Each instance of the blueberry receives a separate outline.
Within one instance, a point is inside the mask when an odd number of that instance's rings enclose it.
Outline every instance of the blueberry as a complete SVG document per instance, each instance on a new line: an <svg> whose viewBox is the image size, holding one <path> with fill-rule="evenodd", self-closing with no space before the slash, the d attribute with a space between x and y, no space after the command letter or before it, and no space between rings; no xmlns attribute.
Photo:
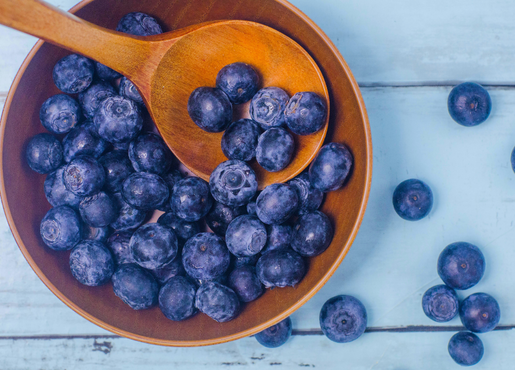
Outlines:
<svg viewBox="0 0 515 370"><path fill-rule="evenodd" d="M397 186L393 194L393 206L398 215L402 218L409 221L417 221L427 216L431 211L433 204L433 195L429 186L420 180L414 179L410 179L404 181Z"/></svg>
<svg viewBox="0 0 515 370"><path fill-rule="evenodd" d="M162 267L176 257L178 253L178 244L176 234L169 228L157 223L149 223L138 228L131 237L130 244L130 249L137 264L144 268L154 270Z"/></svg>
<svg viewBox="0 0 515 370"><path fill-rule="evenodd" d="M255 201L251 202L249 202L246 207L247 213L250 215L257 215L257 206Z"/></svg>
<svg viewBox="0 0 515 370"><path fill-rule="evenodd" d="M274 250L286 249L290 245L292 238L292 227L287 224L283 224L279 225L266 225L267 235L267 241L262 251L263 253Z"/></svg>
<svg viewBox="0 0 515 370"><path fill-rule="evenodd" d="M107 81L111 81L119 78L123 76L121 74L106 66L98 62L95 62L95 66L96 74L100 79Z"/></svg>
<svg viewBox="0 0 515 370"><path fill-rule="evenodd" d="M206 280L213 280L223 275L228 269L230 261L230 254L222 238L212 233L203 232L196 235L187 241L184 246L182 256L183 265L188 275L195 279Z"/></svg>
<svg viewBox="0 0 515 370"><path fill-rule="evenodd" d="M511 166L513 171L515 172L515 147L512 151L511 156Z"/></svg>
<svg viewBox="0 0 515 370"><path fill-rule="evenodd" d="M107 239L106 245L111 252L115 263L119 265L127 263L136 263L133 256L129 245L132 232L128 231L116 231Z"/></svg>
<svg viewBox="0 0 515 370"><path fill-rule="evenodd" d="M112 143L117 143L128 142L134 139L140 132L143 126L143 120L141 111L136 103L131 100L121 96L113 96L103 100L97 110L94 117L94 123L99 136L105 140Z"/></svg>
<svg viewBox="0 0 515 370"><path fill-rule="evenodd" d="M293 133L300 135L308 135L319 131L325 124L327 116L327 106L324 100L320 96L313 92L298 92L290 99L285 109L284 114L286 124Z"/></svg>
<svg viewBox="0 0 515 370"><path fill-rule="evenodd" d="M250 302L256 299L263 294L264 290L261 283L256 274L256 270L254 266L248 265L244 265L233 270L229 276L229 287L235 291L235 292L243 302Z"/></svg>
<svg viewBox="0 0 515 370"><path fill-rule="evenodd" d="M114 193L112 198L117 210L117 218L110 223L111 227L117 230L130 230L135 229L143 223L147 217L147 211L141 210L134 208L124 200L123 196L119 193Z"/></svg>
<svg viewBox="0 0 515 370"><path fill-rule="evenodd" d="M172 211L179 217L189 222L197 221L206 216L211 208L213 201L209 189L209 184L205 181L197 177L188 177L178 182L174 187L170 200Z"/></svg>
<svg viewBox="0 0 515 370"><path fill-rule="evenodd" d="M241 206L246 204L253 198L256 193L258 186L255 173L245 162L236 160L229 160L219 164L211 174L209 182L211 193L214 199L219 202L231 206Z"/></svg>
<svg viewBox="0 0 515 370"><path fill-rule="evenodd" d="M170 196L172 195L175 184L184 178L183 174L178 170L173 170L162 176L164 178L163 179L166 183L168 185ZM171 212L172 210L170 202L170 199L169 199L163 203L160 207L159 210L165 212Z"/></svg>
<svg viewBox="0 0 515 370"><path fill-rule="evenodd" d="M111 228L107 226L103 227L94 227L84 224L82 226L82 239L86 240L90 240L97 241L104 243L106 242L111 232Z"/></svg>
<svg viewBox="0 0 515 370"><path fill-rule="evenodd" d="M82 125L75 128L70 131L63 140L63 154L65 162L69 162L74 158L81 155L88 155L98 159L105 150L108 144L106 141L100 138L93 132L91 130L89 126Z"/></svg>
<svg viewBox="0 0 515 370"><path fill-rule="evenodd" d="M483 343L477 335L469 332L458 332L450 340L448 346L449 354L456 363L463 366L471 366L477 364L482 359L484 352Z"/></svg>
<svg viewBox="0 0 515 370"><path fill-rule="evenodd" d="M139 104L144 104L143 98L141 96L135 85L128 79L126 77L122 77L119 87L119 94L124 97L129 99Z"/></svg>
<svg viewBox="0 0 515 370"><path fill-rule="evenodd" d="M159 175L143 172L138 172L130 175L123 183L121 192L124 199L128 204L137 209L142 210L158 209L169 197L169 189L165 182Z"/></svg>
<svg viewBox="0 0 515 370"><path fill-rule="evenodd" d="M349 295L338 295L328 300L323 306L320 313L320 325L323 332L326 337L331 340L338 343L345 343L353 341L360 337L365 331L367 324L367 313L365 308L359 300Z"/></svg>
<svg viewBox="0 0 515 370"><path fill-rule="evenodd" d="M27 145L26 154L26 159L30 168L40 174L45 174L56 170L62 162L63 156L63 151L61 143L52 135L46 133L42 133L34 136Z"/></svg>
<svg viewBox="0 0 515 370"><path fill-rule="evenodd" d="M249 111L251 118L259 124L264 130L268 130L269 128L282 126L284 123L284 112L289 100L289 95L283 90L277 87L265 87L257 92L252 99L250 104Z"/></svg>
<svg viewBox="0 0 515 370"><path fill-rule="evenodd" d="M291 244L292 249L294 250L302 256L307 257L317 256L326 250L331 243L334 233L333 228L329 219L325 214L319 211L315 211L313 212L302 215L297 221L293 229Z"/></svg>
<svg viewBox="0 0 515 370"><path fill-rule="evenodd" d="M231 122L232 118L233 110L232 104L226 94L221 89L206 87L199 87L193 91L189 98L187 108L189 114L194 123L203 130L209 132L219 132L224 131Z"/></svg>
<svg viewBox="0 0 515 370"><path fill-rule="evenodd" d="M214 282L208 282L200 286L200 287L197 291L195 301L195 306L202 312L218 322L227 322L237 317L240 311L240 302L235 292L231 289L221 284Z"/></svg>
<svg viewBox="0 0 515 370"><path fill-rule="evenodd" d="M154 277L160 284L164 284L171 278L177 276L182 276L186 275L185 269L182 264L182 258L180 252L174 259L162 267L154 270L150 271Z"/></svg>
<svg viewBox="0 0 515 370"><path fill-rule="evenodd" d="M72 275L82 284L89 286L99 286L108 282L111 278L114 272L114 264L111 253L102 242L89 240L84 240L77 244L73 249L70 254L69 262Z"/></svg>
<svg viewBox="0 0 515 370"><path fill-rule="evenodd" d="M337 190L342 187L348 176L353 163L353 159L352 155L345 145L337 143L330 143L323 146L319 151L309 168L309 173L310 183L313 188L318 189L323 192L327 192Z"/></svg>
<svg viewBox="0 0 515 370"><path fill-rule="evenodd" d="M165 213L159 217L157 222L172 229L176 235L178 239L179 245L183 246L185 242L200 232L200 226L198 222L188 222L180 218L172 213Z"/></svg>
<svg viewBox="0 0 515 370"><path fill-rule="evenodd" d="M268 348L276 348L281 346L287 342L290 337L292 333L292 323L290 317L287 318L272 326L262 331L255 335L256 340L262 345Z"/></svg>
<svg viewBox="0 0 515 370"><path fill-rule="evenodd" d="M114 293L125 303L135 310L147 309L157 304L158 298L159 286L149 271L147 271L135 264L121 264L112 276L113 288Z"/></svg>
<svg viewBox="0 0 515 370"><path fill-rule="evenodd" d="M101 81L90 84L88 89L84 91L79 94L79 101L81 105L84 116L89 119L93 118L97 109L102 101L107 98L117 95L113 87L108 83Z"/></svg>
<svg viewBox="0 0 515 370"><path fill-rule="evenodd" d="M65 93L72 94L79 93L86 90L90 85L92 83L95 70L94 63L89 59L83 56L76 54L71 54L59 60L53 68L53 79L56 86Z"/></svg>
<svg viewBox="0 0 515 370"><path fill-rule="evenodd" d="M432 320L438 322L446 322L451 320L458 314L459 302L456 292L452 289L445 285L437 285L427 290L422 299L422 306L425 314Z"/></svg>
<svg viewBox="0 0 515 370"><path fill-rule="evenodd" d="M89 196L99 191L103 187L105 180L105 173L104 168L100 165L96 159L90 156L80 156L70 161L70 162L65 168L63 175L63 180L67 189L77 195L82 196Z"/></svg>
<svg viewBox="0 0 515 370"><path fill-rule="evenodd" d="M297 210L299 203L297 194L288 184L273 184L268 186L261 192L256 201L256 209L257 215L262 222L266 224L281 224L287 221Z"/></svg>
<svg viewBox="0 0 515 370"><path fill-rule="evenodd" d="M227 158L236 160L249 161L256 156L256 148L258 144L258 139L261 133L261 130L258 124L249 119L241 119L232 123L225 131L222 137L221 144L222 151Z"/></svg>
<svg viewBox="0 0 515 370"><path fill-rule="evenodd" d="M53 207L57 207L63 205L67 205L77 210L78 210L79 204L82 198L67 189L64 184L63 177L65 166L61 166L55 171L47 175L44 184L44 189L45 195L48 201Z"/></svg>
<svg viewBox="0 0 515 370"><path fill-rule="evenodd" d="M177 276L169 279L162 287L159 293L159 306L164 315L169 319L175 321L182 321L192 316L198 312L195 306L196 286L186 278L181 276Z"/></svg>
<svg viewBox="0 0 515 370"><path fill-rule="evenodd" d="M485 260L483 255L479 248L471 244L464 242L458 242L449 245L442 251L438 259L437 269L440 277L446 285L454 289L463 290L469 289L478 283L484 274L485 266Z"/></svg>
<svg viewBox="0 0 515 370"><path fill-rule="evenodd" d="M89 225L95 227L103 227L107 226L117 219L119 210L116 206L116 204L111 197L104 192L98 192L98 193L85 197L80 203L79 208L80 214L84 222Z"/></svg>
<svg viewBox="0 0 515 370"><path fill-rule="evenodd" d="M55 134L63 134L68 132L79 124L82 113L79 103L70 96L62 94L57 94L47 99L40 108L39 116L42 124L47 130Z"/></svg>
<svg viewBox="0 0 515 370"><path fill-rule="evenodd" d="M258 163L265 169L270 172L276 172L286 168L291 161L295 146L293 137L285 130L277 127L269 129L260 135L256 149L256 158Z"/></svg>
<svg viewBox="0 0 515 370"><path fill-rule="evenodd" d="M225 237L227 247L232 254L238 257L255 255L261 251L266 243L267 238L267 234L265 226L256 216L246 215L241 215L234 219L228 226Z"/></svg>
<svg viewBox="0 0 515 370"><path fill-rule="evenodd" d="M205 217L207 224L212 231L218 235L224 237L228 227L231 222L237 217L245 213L245 206L233 207L227 206L219 202L215 202L209 213Z"/></svg>
<svg viewBox="0 0 515 370"><path fill-rule="evenodd" d="M139 12L132 12L123 16L119 22L117 26L116 31L138 36L146 36L155 35L163 33L161 28L156 19L147 14Z"/></svg>
<svg viewBox="0 0 515 370"><path fill-rule="evenodd" d="M166 173L170 168L172 164L173 156L170 150L161 137L153 133L147 133L139 136L134 140L130 144L128 152L129 158L135 170L139 172L146 172L155 173L160 175Z"/></svg>
<svg viewBox="0 0 515 370"><path fill-rule="evenodd" d="M476 293L469 296L462 301L459 309L460 319L467 330L478 333L484 333L493 330L497 325L499 323L501 314L498 302L490 295L483 293Z"/></svg>
<svg viewBox="0 0 515 370"><path fill-rule="evenodd" d="M469 127L478 125L485 121L490 114L492 105L491 99L489 93L480 85L475 83L467 82L455 86L451 91L448 98L448 109L449 113L454 120L461 125Z"/></svg>
<svg viewBox="0 0 515 370"><path fill-rule="evenodd" d="M268 252L262 255L258 261L256 267L257 276L266 288L277 287L296 286L302 279L306 272L306 268L305 263L301 256L289 248L282 250L276 250Z"/></svg>
<svg viewBox="0 0 515 370"><path fill-rule="evenodd" d="M40 224L40 233L44 243L53 250L60 251L72 249L77 242L81 239L81 235L82 229L80 220L78 214L71 208L67 206L61 206L50 209L45 215Z"/></svg>
<svg viewBox="0 0 515 370"><path fill-rule="evenodd" d="M310 183L309 176L309 172L304 172L288 182L289 185L296 191L299 198L299 207L298 212L300 215L314 211L318 209L321 205L323 200L324 194L321 190L313 188Z"/></svg>
<svg viewBox="0 0 515 370"><path fill-rule="evenodd" d="M249 256L245 256L241 257L231 256L231 264L230 269L236 269L242 266L247 265L255 266L260 257L260 254L254 254L256 255Z"/></svg>
<svg viewBox="0 0 515 370"><path fill-rule="evenodd" d="M233 104L241 104L250 100L256 93L259 87L259 76L253 67L247 63L237 62L224 66L218 73L216 79L216 86L227 94L228 97Z"/></svg>
<svg viewBox="0 0 515 370"><path fill-rule="evenodd" d="M105 154L98 159L98 162L104 167L106 176L104 188L108 191L113 193L121 191L123 183L130 174L134 172L132 164L128 157L127 152L122 150L115 150Z"/></svg>

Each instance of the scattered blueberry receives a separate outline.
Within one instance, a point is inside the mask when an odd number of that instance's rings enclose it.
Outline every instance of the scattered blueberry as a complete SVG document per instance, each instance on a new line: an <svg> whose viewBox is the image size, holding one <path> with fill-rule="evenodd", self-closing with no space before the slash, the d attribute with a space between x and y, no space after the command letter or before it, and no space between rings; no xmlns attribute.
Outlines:
<svg viewBox="0 0 515 370"><path fill-rule="evenodd" d="M95 62L95 66L96 74L99 78L105 81L111 81L121 77L123 76L121 74L106 66L98 62Z"/></svg>
<svg viewBox="0 0 515 370"><path fill-rule="evenodd" d="M288 248L289 249L269 251L261 256L256 265L256 271L258 277L266 288L277 287L296 286L302 279L306 272L306 266L304 261L300 255Z"/></svg>
<svg viewBox="0 0 515 370"><path fill-rule="evenodd" d="M195 302L195 306L202 312L218 322L227 322L235 318L240 313L240 303L237 295L233 290L221 284L214 282L208 282L201 285L196 294Z"/></svg>
<svg viewBox="0 0 515 370"><path fill-rule="evenodd" d="M52 208L48 211L42 220L40 226L40 233L44 243L53 250L60 251L72 249L81 239L82 228L80 219L77 213L71 208L67 206L60 206Z"/></svg>
<svg viewBox="0 0 515 370"><path fill-rule="evenodd" d="M166 183L168 185L170 196L172 195L175 184L184 178L183 174L179 171L180 170L175 169L162 176L163 179ZM170 199L169 199L163 203L160 207L159 210L165 212L171 212L172 210L171 206Z"/></svg>
<svg viewBox="0 0 515 370"><path fill-rule="evenodd" d="M26 154L26 159L30 168L40 174L45 174L56 170L62 162L63 158L63 151L61 143L52 135L46 133L42 133L34 136L27 145Z"/></svg>
<svg viewBox="0 0 515 370"><path fill-rule="evenodd" d="M195 306L196 286L186 278L181 276L176 276L169 279L161 288L159 295L159 306L164 315L169 319L175 321L182 321L192 316L198 312Z"/></svg>
<svg viewBox="0 0 515 370"><path fill-rule="evenodd" d="M104 168L100 165L96 159L90 156L80 156L70 161L70 162L65 168L63 175L63 180L67 189L77 195L82 196L89 196L99 191L103 187L105 180L105 173Z"/></svg>
<svg viewBox="0 0 515 370"><path fill-rule="evenodd" d="M304 172L288 182L289 185L296 191L299 198L299 207L298 212L300 215L314 211L318 209L321 205L323 200L324 194L321 190L313 188L310 183L309 176L309 172Z"/></svg>
<svg viewBox="0 0 515 370"><path fill-rule="evenodd" d="M120 150L115 150L105 154L98 159L98 162L104 167L106 176L104 188L108 191L113 193L121 191L123 183L130 174L134 172L131 161L129 159L126 151Z"/></svg>
<svg viewBox="0 0 515 370"><path fill-rule="evenodd" d="M248 161L252 160L256 155L256 148L258 144L258 139L261 133L261 130L257 123L249 119L241 119L232 123L225 131L222 137L221 144L222 151L227 158L235 160Z"/></svg>
<svg viewBox="0 0 515 370"><path fill-rule="evenodd" d="M132 232L128 231L116 231L107 239L106 245L110 250L112 254L114 261L117 265L128 263L136 263L133 256L129 245Z"/></svg>
<svg viewBox="0 0 515 370"><path fill-rule="evenodd" d="M218 73L216 79L216 86L227 94L230 101L234 104L241 104L250 100L256 93L259 87L259 76L253 67L247 63L237 62L224 66Z"/></svg>
<svg viewBox="0 0 515 370"><path fill-rule="evenodd" d="M251 201L253 202L249 202L246 207L248 215L257 215L257 206L255 201Z"/></svg>
<svg viewBox="0 0 515 370"><path fill-rule="evenodd" d="M223 275L228 269L230 261L230 254L222 238L212 233L203 232L198 234L187 241L184 246L182 256L183 265L188 275L195 279L206 280L212 280Z"/></svg>
<svg viewBox="0 0 515 370"><path fill-rule="evenodd" d="M311 257L319 255L327 249L331 242L333 237L334 231L329 218L323 213L319 211L313 211L315 212L305 214L300 217L293 228L291 243L291 248L304 257Z"/></svg>
<svg viewBox="0 0 515 370"><path fill-rule="evenodd" d="M166 173L170 168L172 164L173 156L170 150L161 137L153 133L147 133L139 136L134 140L130 144L128 152L129 158L135 170L139 172L146 172L155 173L160 175Z"/></svg>
<svg viewBox="0 0 515 370"><path fill-rule="evenodd" d="M454 289L464 290L472 287L478 283L484 274L485 266L485 260L483 255L479 248L471 244L464 242L458 242L449 245L442 251L438 259L438 263L437 268L439 276L443 280L445 284Z"/></svg>
<svg viewBox="0 0 515 370"><path fill-rule="evenodd" d="M121 193L116 193L112 195L112 199L118 211L117 214L117 218L110 223L111 227L117 230L132 230L137 228L144 222L147 217L147 211L137 209L133 207L125 201Z"/></svg>
<svg viewBox="0 0 515 370"><path fill-rule="evenodd" d="M456 292L452 289L445 285L437 285L427 290L422 299L422 306L425 314L432 320L438 322L446 322L451 320L458 314L459 304L458 298Z"/></svg>
<svg viewBox="0 0 515 370"><path fill-rule="evenodd" d="M125 303L135 310L147 309L157 304L159 288L158 284L150 273L137 265L129 263L120 265L112 277L113 287L114 293Z"/></svg>
<svg viewBox="0 0 515 370"><path fill-rule="evenodd" d="M367 324L367 313L363 304L357 299L348 295L338 295L328 300L323 306L320 313L320 325L323 332L326 337L331 340L338 343L345 343L353 341L359 338L365 331Z"/></svg>
<svg viewBox="0 0 515 370"><path fill-rule="evenodd" d="M393 194L393 206L398 215L402 218L409 221L417 221L427 216L431 210L433 205L433 195L429 186L420 180L414 179L410 179L404 181L397 186Z"/></svg>
<svg viewBox="0 0 515 370"><path fill-rule="evenodd" d="M85 198L80 202L79 209L81 217L86 224L95 227L106 227L117 219L119 210L116 206L116 204L111 197L104 192L99 192Z"/></svg>
<svg viewBox="0 0 515 370"><path fill-rule="evenodd" d="M260 257L260 254L254 254L256 255L249 256L245 256L241 257L231 256L231 263L230 270L236 269L242 266L247 265L255 266Z"/></svg>
<svg viewBox="0 0 515 370"><path fill-rule="evenodd" d="M277 87L265 87L257 92L252 99L250 104L249 111L251 118L255 121L265 130L274 127L282 126L285 120L284 113L286 107L289 100L289 95L283 90Z"/></svg>
<svg viewBox="0 0 515 370"><path fill-rule="evenodd" d="M232 118L233 110L232 104L226 94L221 89L206 87L199 87L193 91L189 98L187 108L189 114L194 123L203 130L209 132L219 132L224 131L231 122Z"/></svg>
<svg viewBox="0 0 515 370"><path fill-rule="evenodd" d="M89 59L83 56L76 54L71 54L59 60L53 68L53 79L56 86L65 93L73 94L83 92L89 87L93 80L95 69L94 63Z"/></svg>
<svg viewBox="0 0 515 370"><path fill-rule="evenodd" d="M276 348L281 346L287 342L290 337L292 333L292 323L290 317L287 318L276 324L262 331L255 335L256 340L262 345L268 348Z"/></svg>
<svg viewBox="0 0 515 370"><path fill-rule="evenodd" d="M294 151L295 145L293 137L284 129L275 127L269 129L259 136L258 143L256 150L256 158L258 163L265 169L270 172L276 172L286 168L291 161Z"/></svg>
<svg viewBox="0 0 515 370"><path fill-rule="evenodd" d="M73 249L70 254L69 262L72 275L82 284L89 286L99 286L108 282L111 278L114 272L114 263L110 252L100 241L84 240L77 244Z"/></svg>
<svg viewBox="0 0 515 370"><path fill-rule="evenodd" d="M273 184L268 186L261 192L256 201L256 209L257 215L262 222L266 224L281 224L287 221L297 210L299 203L297 194L288 184Z"/></svg>
<svg viewBox="0 0 515 370"><path fill-rule="evenodd" d="M93 118L101 102L107 98L115 96L116 92L112 86L108 83L102 81L95 83L91 84L89 88L83 92L79 93L79 101L81 105L83 114L89 119Z"/></svg>
<svg viewBox="0 0 515 370"><path fill-rule="evenodd" d="M121 96L113 96L103 100L97 110L94 117L94 123L99 136L105 140L112 143L117 143L128 142L134 139L140 132L143 125L143 121L141 111L136 103L131 100Z"/></svg>
<svg viewBox="0 0 515 370"><path fill-rule="evenodd" d="M123 16L119 22L117 26L116 31L138 36L148 36L155 35L163 33L161 28L156 19L147 14L139 12L132 12Z"/></svg>
<svg viewBox="0 0 515 370"><path fill-rule="evenodd" d="M239 297L243 302L250 302L256 299L263 294L264 290L261 283L256 274L256 270L254 266L248 265L244 265L233 270L229 276L229 286Z"/></svg>
<svg viewBox="0 0 515 370"><path fill-rule="evenodd" d="M285 109L284 114L286 124L293 133L300 135L308 135L319 131L325 124L327 116L327 106L324 100L320 96L313 92L298 92L290 99Z"/></svg>
<svg viewBox="0 0 515 370"><path fill-rule="evenodd" d="M100 242L105 243L111 233L111 228L107 226L103 227L94 227L84 224L82 226L82 239L87 240L99 241Z"/></svg>
<svg viewBox="0 0 515 370"><path fill-rule="evenodd" d="M57 94L47 99L40 108L39 116L42 124L47 130L55 134L63 134L68 132L79 124L82 112L79 104L76 100L69 96L64 94Z"/></svg>
<svg viewBox="0 0 515 370"><path fill-rule="evenodd" d="M245 206L235 207L231 207L215 201L211 209L205 218L207 224L212 231L218 235L224 237L228 227L231 222L237 217L245 213Z"/></svg>
<svg viewBox="0 0 515 370"><path fill-rule="evenodd" d="M267 235L267 241L264 248L263 247L262 253L274 250L286 249L290 245L292 238L292 227L287 224L277 224L273 225L266 225Z"/></svg>
<svg viewBox="0 0 515 370"><path fill-rule="evenodd" d="M198 222L189 222L184 220L172 213L165 213L159 217L157 222L172 229L176 235L180 246L184 245L185 242L200 232L200 226Z"/></svg>
<svg viewBox="0 0 515 370"><path fill-rule="evenodd" d="M172 194L170 200L172 211L179 217L189 222L197 221L207 215L213 203L213 200L209 190L209 184L205 181L197 177L188 177L178 182L175 186Z"/></svg>
<svg viewBox="0 0 515 370"><path fill-rule="evenodd" d="M55 171L47 175L44 184L44 189L45 195L48 201L53 207L57 207L63 205L67 205L77 210L78 210L79 204L82 198L70 191L66 188L63 179L63 174L66 166L61 166Z"/></svg>
<svg viewBox="0 0 515 370"><path fill-rule="evenodd" d="M238 257L255 255L261 251L265 245L267 240L267 234L265 226L256 216L246 215L241 215L234 219L228 226L225 236L227 247L232 254Z"/></svg>
<svg viewBox="0 0 515 370"><path fill-rule="evenodd" d="M316 189L326 192L337 190L341 188L348 176L353 163L353 159L352 155L345 145L337 143L330 143L323 146L319 151L309 168L309 174L311 186Z"/></svg>
<svg viewBox="0 0 515 370"><path fill-rule="evenodd" d="M134 208L141 210L149 210L159 208L169 197L169 189L165 182L159 175L143 172L132 173L123 183L122 188L122 194L125 201Z"/></svg>
<svg viewBox="0 0 515 370"><path fill-rule="evenodd" d="M160 268L150 271L154 277L160 284L164 284L171 278L177 276L182 276L186 275L185 269L182 264L182 258L180 252L174 259L166 264Z"/></svg>
<svg viewBox="0 0 515 370"><path fill-rule="evenodd" d="M481 85L470 82L465 82L454 87L451 91L448 98L448 107L449 113L454 120L461 125L469 127L478 125L485 121L490 114L492 105L491 99L489 93Z"/></svg>
<svg viewBox="0 0 515 370"><path fill-rule="evenodd" d="M211 174L209 182L211 193L214 199L219 202L231 206L241 206L246 204L253 198L256 193L258 186L255 173L245 162L236 160L229 160L219 164Z"/></svg>
<svg viewBox="0 0 515 370"><path fill-rule="evenodd" d="M499 305L493 297L484 293L476 293L469 296L462 301L459 310L460 318L465 328L473 332L480 333L484 333L493 330L497 325L499 323L501 314Z"/></svg>
<svg viewBox="0 0 515 370"><path fill-rule="evenodd" d="M477 335L469 332L458 332L450 340L448 346L449 354L456 363L463 366L471 366L477 364L482 359L484 352L483 343Z"/></svg>
<svg viewBox="0 0 515 370"><path fill-rule="evenodd" d="M515 148L514 148L511 154L511 166L513 171L515 172Z"/></svg>
<svg viewBox="0 0 515 370"><path fill-rule="evenodd" d="M178 244L176 234L169 228L157 223L150 223L142 226L135 231L130 240L130 248L133 256L137 264L146 269L154 270L162 267L176 257L178 253Z"/></svg>
<svg viewBox="0 0 515 370"><path fill-rule="evenodd" d="M81 125L73 129L67 134L62 143L63 147L63 151L64 161L68 163L74 158L80 155L88 155L98 159L105 150L108 144L107 142L99 137L87 126Z"/></svg>
<svg viewBox="0 0 515 370"><path fill-rule="evenodd" d="M122 77L119 87L119 94L124 97L130 99L135 102L139 104L143 104L144 103L143 99L140 94L136 87L130 80L125 77Z"/></svg>

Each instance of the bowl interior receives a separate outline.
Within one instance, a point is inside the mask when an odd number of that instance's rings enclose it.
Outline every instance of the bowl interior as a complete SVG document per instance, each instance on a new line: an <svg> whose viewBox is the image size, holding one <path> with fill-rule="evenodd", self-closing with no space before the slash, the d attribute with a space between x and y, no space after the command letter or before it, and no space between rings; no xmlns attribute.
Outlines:
<svg viewBox="0 0 515 370"><path fill-rule="evenodd" d="M246 305L241 315L229 323L217 323L201 313L183 322L174 322L165 318L157 307L149 310L133 311L115 296L110 283L102 287L90 288L79 284L71 275L68 262L69 252L55 252L44 246L39 235L39 223L50 207L43 193L44 177L31 171L24 159L25 147L32 136L44 131L38 117L40 105L49 97L59 92L53 83L51 73L54 64L69 52L40 41L22 67L7 99L2 118L1 160L2 202L14 236L28 262L45 284L65 303L84 317L108 330L127 337L156 344L179 346L207 345L232 340L258 332L290 315L318 291L336 269L347 252L357 232L365 210L371 179L372 153L370 133L364 105L357 86L347 66L332 43L305 15L283 0L213 0L208 7L204 1L172 2L165 0L86 0L73 9L78 16L101 26L114 29L119 19L128 12L141 11L155 16L167 31L210 20L237 19L253 21L267 25L289 36L309 52L322 71L329 92L331 109L326 142L336 141L346 144L353 153L355 164L345 188L327 195L322 209L331 219L335 228L335 236L329 248L321 255L310 259L308 273L297 287L269 290L259 299Z"/></svg>

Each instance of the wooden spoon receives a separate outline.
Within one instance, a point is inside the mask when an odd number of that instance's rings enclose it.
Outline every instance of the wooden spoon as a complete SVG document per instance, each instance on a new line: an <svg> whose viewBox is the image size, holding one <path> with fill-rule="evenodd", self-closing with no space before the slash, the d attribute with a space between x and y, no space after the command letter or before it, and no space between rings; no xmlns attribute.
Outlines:
<svg viewBox="0 0 515 370"><path fill-rule="evenodd" d="M223 66L235 62L244 62L252 65L261 75L261 86L275 86L283 88L291 95L303 91L314 91L324 98L329 108L329 95L321 72L315 62L303 48L282 33L261 24L245 21L224 21L203 23L160 35L145 37L130 36L96 26L40 0L0 0L0 23L96 60L121 73L136 85L161 135L178 159L194 173L207 181L213 169L227 159L222 153L220 144L222 133L208 133L196 126L187 113L187 101L192 91L199 86L214 86L217 73ZM292 162L284 170L274 173L268 172L255 163L251 163L257 175L260 189L270 184L289 180L301 172L312 160L323 143L327 130L327 120L324 128L314 134L306 136L295 136L296 148ZM234 119L248 117L248 105L236 106Z"/></svg>

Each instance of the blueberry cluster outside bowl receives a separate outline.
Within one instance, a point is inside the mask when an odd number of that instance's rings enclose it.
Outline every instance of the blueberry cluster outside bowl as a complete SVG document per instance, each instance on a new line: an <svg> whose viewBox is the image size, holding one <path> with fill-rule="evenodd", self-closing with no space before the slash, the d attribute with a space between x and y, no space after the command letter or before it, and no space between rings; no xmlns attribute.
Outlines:
<svg viewBox="0 0 515 370"><path fill-rule="evenodd" d="M1 196L7 219L20 249L35 272L56 296L81 315L99 326L123 336L155 344L177 346L193 346L215 344L254 334L284 319L301 306L318 291L334 272L348 251L361 223L370 189L372 158L371 138L365 108L357 85L339 52L317 26L303 14L285 1L267 0L258 2L248 1L235 12L236 0L219 0L214 7L217 11L206 16L200 5L182 9L183 3L170 4L163 0L128 0L122 3L112 0L86 0L71 10L81 18L114 30L119 19L128 12L141 11L156 16L165 31L183 27L200 22L230 17L263 23L292 37L306 49L318 64L325 78L331 98L331 113L326 141L344 143L351 151L355 160L355 165L344 188L328 195L321 210L328 215L335 228L334 240L324 253L310 260L311 269L297 287L269 290L257 300L247 305L246 309L235 319L222 325L201 314L182 322L169 321L156 306L144 312L133 311L114 295L111 284L93 288L83 286L72 277L69 267L69 252L56 252L45 247L39 236L39 223L50 207L43 193L44 177L33 172L25 162L23 154L31 137L45 131L39 120L39 108L45 100L59 92L52 82L51 70L56 62L69 52L39 41L20 69L6 101L1 124ZM346 213L341 213L341 204L346 204ZM146 117L145 125L150 125L150 118ZM175 17L183 13L180 21Z"/></svg>

